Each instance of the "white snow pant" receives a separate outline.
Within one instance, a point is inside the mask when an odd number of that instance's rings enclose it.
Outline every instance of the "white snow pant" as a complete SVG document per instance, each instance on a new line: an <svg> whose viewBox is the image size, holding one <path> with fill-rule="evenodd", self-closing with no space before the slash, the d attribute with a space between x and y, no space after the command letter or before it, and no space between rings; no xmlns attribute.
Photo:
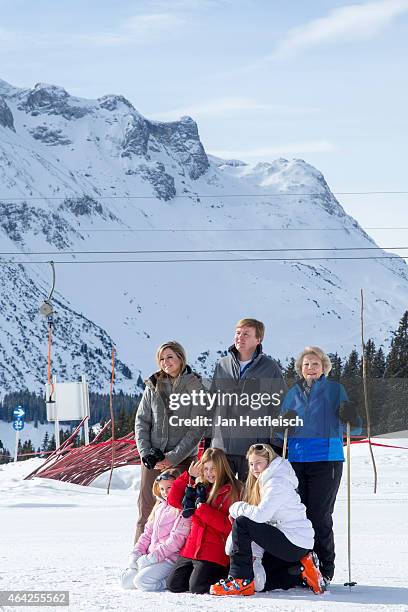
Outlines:
<svg viewBox="0 0 408 612"><path fill-rule="evenodd" d="M166 579L174 567L174 562L167 560L151 565L142 569L139 571L135 569L128 569L124 571L121 577L121 586L125 589L133 589L135 588L144 591L162 591L166 590Z"/></svg>

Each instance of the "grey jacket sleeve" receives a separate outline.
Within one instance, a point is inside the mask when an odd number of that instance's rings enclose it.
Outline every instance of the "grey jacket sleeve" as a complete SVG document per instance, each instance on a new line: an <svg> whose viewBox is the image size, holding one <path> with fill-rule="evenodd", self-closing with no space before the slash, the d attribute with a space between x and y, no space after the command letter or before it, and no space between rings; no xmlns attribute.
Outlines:
<svg viewBox="0 0 408 612"><path fill-rule="evenodd" d="M188 457L196 453L198 444L200 440L205 433L205 427L197 426L190 426L181 440L174 449L166 453L166 457L174 467ZM205 406L192 406L190 418L194 419L196 417L205 415ZM203 388L202 383L198 380L192 385L190 391L194 388L198 390Z"/></svg>
<svg viewBox="0 0 408 612"><path fill-rule="evenodd" d="M221 407L216 403L213 409L210 414L211 414L213 425L210 431L206 433L211 437L211 448L218 448L225 451L224 441L223 443L221 428L215 425L218 421L218 419L221 414ZM217 363L213 377L210 390L211 394L216 394L218 385L217 383L219 376L219 364Z"/></svg>
<svg viewBox="0 0 408 612"><path fill-rule="evenodd" d="M152 447L151 440L152 410L151 404L152 400L152 392L150 388L146 387L136 412L135 423L135 438L138 451L141 457L149 453Z"/></svg>
<svg viewBox="0 0 408 612"><path fill-rule="evenodd" d="M272 393L276 392L280 393L280 406L277 407L275 416L280 415L283 399L287 392L288 388L279 365L274 361L274 369L272 383L272 387L271 391Z"/></svg>

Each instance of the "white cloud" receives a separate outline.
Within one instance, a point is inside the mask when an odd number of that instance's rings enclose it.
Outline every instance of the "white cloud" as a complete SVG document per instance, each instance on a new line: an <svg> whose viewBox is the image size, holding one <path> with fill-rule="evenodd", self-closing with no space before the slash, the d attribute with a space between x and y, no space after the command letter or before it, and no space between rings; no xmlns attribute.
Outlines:
<svg viewBox="0 0 408 612"><path fill-rule="evenodd" d="M118 46L132 44L138 44L155 42L159 39L161 40L164 35L169 36L179 32L181 27L185 24L185 20L179 16L167 13L154 13L150 14L141 14L130 17L119 26L116 30L109 32L98 32L75 35L79 40L100 46Z"/></svg>
<svg viewBox="0 0 408 612"><path fill-rule="evenodd" d="M232 5L235 0L171 0L171 7L172 11L187 12L193 12L214 9ZM169 10L169 0L149 0L145 6L157 11Z"/></svg>
<svg viewBox="0 0 408 612"><path fill-rule="evenodd" d="M307 141L296 143L290 143L268 147L245 150L209 150L208 152L213 155L225 159L264 160L272 157L274 158L285 155L294 155L330 152L335 150L335 146L328 141L322 140L317 141Z"/></svg>
<svg viewBox="0 0 408 612"><path fill-rule="evenodd" d="M316 109L308 108L301 108L264 103L252 98L240 97L223 97L225 98L212 99L199 104L176 108L168 111L159 112L149 115L155 119L165 121L175 120L185 115L199 118L224 116L231 113L238 112L249 112L253 111L262 112L269 112L275 115L289 114L290 115L309 114L317 111Z"/></svg>
<svg viewBox="0 0 408 612"><path fill-rule="evenodd" d="M270 58L279 58L294 54L305 49L317 46L328 42L358 40L368 39L373 37L387 26L398 16L408 11L408 0L383 0L362 4L347 5L332 10L327 16L315 19L299 27L290 30L280 42Z"/></svg>
<svg viewBox="0 0 408 612"><path fill-rule="evenodd" d="M0 29L0 44L9 45L15 47L23 47L29 44L37 47L48 48L63 47L80 44L104 47L116 47L134 44L144 44L155 43L178 34L185 23L184 18L168 13L152 13L132 16L110 31L100 31L85 33L78 32L74 33L58 32L38 32L34 35L26 32Z"/></svg>
<svg viewBox="0 0 408 612"><path fill-rule="evenodd" d="M168 13L153 13L151 14L143 14L130 17L127 21L122 24L123 29L127 30L133 33L146 33L166 31L185 24L185 22L183 18L177 15Z"/></svg>

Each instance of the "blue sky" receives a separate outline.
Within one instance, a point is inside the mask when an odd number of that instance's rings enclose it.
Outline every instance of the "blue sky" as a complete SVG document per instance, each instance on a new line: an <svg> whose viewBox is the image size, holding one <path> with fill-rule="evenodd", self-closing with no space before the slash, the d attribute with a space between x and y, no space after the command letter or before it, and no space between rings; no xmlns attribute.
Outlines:
<svg viewBox="0 0 408 612"><path fill-rule="evenodd" d="M196 119L207 151L251 161L269 161L277 157L300 157L321 169L333 191L408 190L406 143L407 139L407 48L408 0L378 0L367 2L305 0L115 0L60 1L52 0L0 0L0 78L18 86L30 86L39 81L62 85L72 94L92 98L108 93L120 93L129 98L137 109L149 118L171 120L187 113ZM408 195L377 196L339 196L341 203L365 226L408 226ZM384 246L408 244L408 230L388 232L369 231Z"/></svg>

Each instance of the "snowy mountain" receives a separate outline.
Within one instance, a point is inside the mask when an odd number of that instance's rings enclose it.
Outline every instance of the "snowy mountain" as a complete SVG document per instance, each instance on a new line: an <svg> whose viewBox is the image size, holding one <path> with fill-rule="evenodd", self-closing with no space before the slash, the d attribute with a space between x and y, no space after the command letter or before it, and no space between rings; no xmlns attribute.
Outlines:
<svg viewBox="0 0 408 612"><path fill-rule="evenodd" d="M265 350L284 360L312 342L345 355L359 340L359 288L365 288L367 336L382 344L408 304L408 269L403 259L290 261L297 258L334 257L339 246L351 249L340 253L341 257L384 255L383 251L357 250L377 245L342 208L319 171L302 160L279 159L274 162L251 165L235 160L222 160L206 155L195 121L188 117L168 123L147 120L122 96L108 95L93 101L73 97L60 87L40 83L31 89L19 89L0 80L0 233L3 261L56 262L57 286L54 369L61 380L86 372L93 388L107 391L110 368L110 347L114 341L118 351L117 389L134 390L141 370L143 377L155 368L154 354L159 343L174 337L185 345L192 362L208 373L219 353L231 342L235 322L243 316L253 316L266 322ZM45 262L19 266L3 265L0 328L3 369L0 373L3 389L21 386L40 388L45 378L46 326L37 311L50 283L50 268ZM98 260L140 261L136 263L91 263ZM139 253L153 250L181 252L177 253ZM164 262L169 259L188 260L181 263ZM225 250L206 254L204 250Z"/></svg>

